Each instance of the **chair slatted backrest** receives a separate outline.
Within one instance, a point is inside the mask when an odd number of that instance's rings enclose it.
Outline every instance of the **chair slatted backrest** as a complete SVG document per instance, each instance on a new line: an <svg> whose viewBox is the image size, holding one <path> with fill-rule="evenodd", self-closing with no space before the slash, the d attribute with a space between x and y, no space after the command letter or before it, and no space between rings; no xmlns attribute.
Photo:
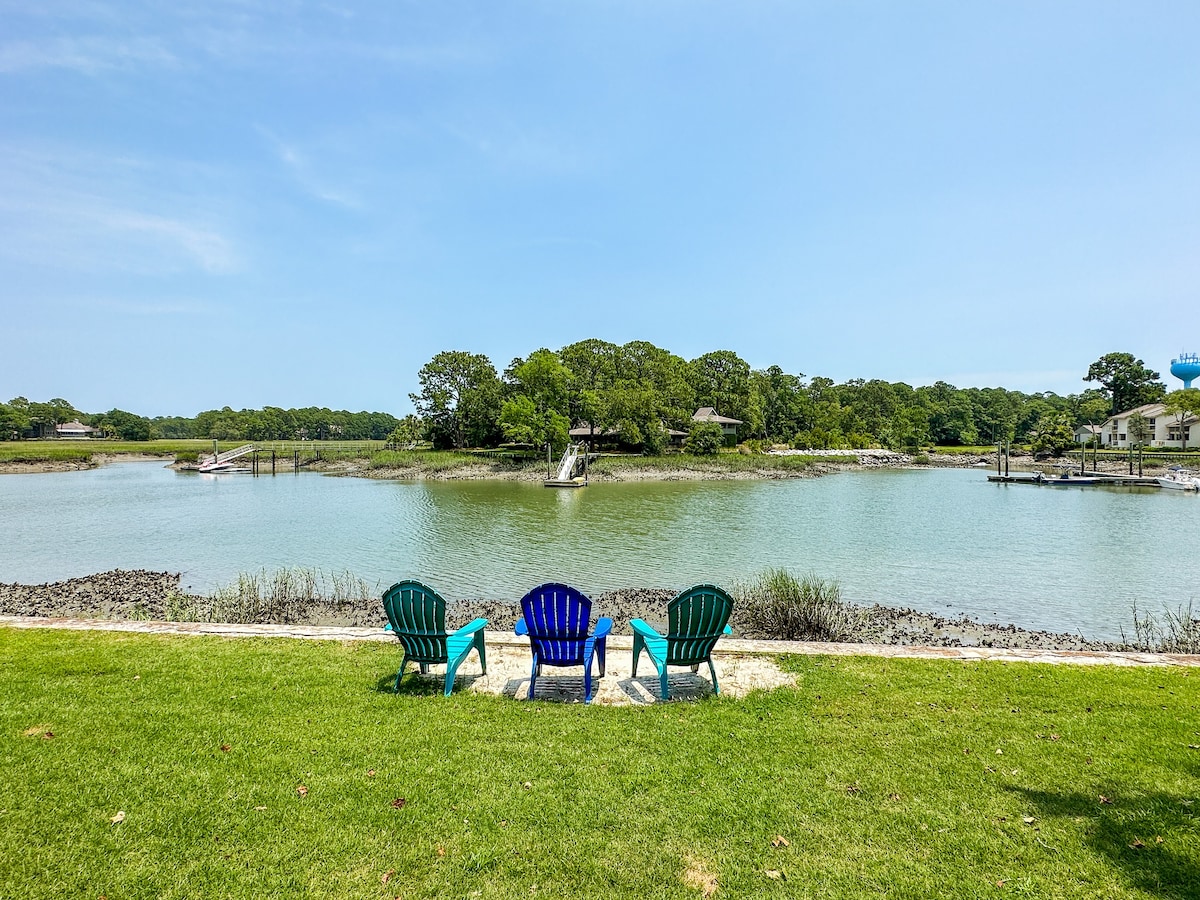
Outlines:
<svg viewBox="0 0 1200 900"><path fill-rule="evenodd" d="M522 611L531 641L537 654L545 663L555 665L583 664L585 644L588 637L592 600L576 589L562 583L547 583L532 589L521 600Z"/></svg>
<svg viewBox="0 0 1200 900"><path fill-rule="evenodd" d="M701 584L684 591L668 605L668 665L693 665L707 660L730 618L733 602L725 590L710 584Z"/></svg>
<svg viewBox="0 0 1200 900"><path fill-rule="evenodd" d="M436 591L420 582L410 580L399 582L388 589L383 598L384 608L393 631L401 642L407 658L418 663L444 663L448 661L445 624L445 601Z"/></svg>

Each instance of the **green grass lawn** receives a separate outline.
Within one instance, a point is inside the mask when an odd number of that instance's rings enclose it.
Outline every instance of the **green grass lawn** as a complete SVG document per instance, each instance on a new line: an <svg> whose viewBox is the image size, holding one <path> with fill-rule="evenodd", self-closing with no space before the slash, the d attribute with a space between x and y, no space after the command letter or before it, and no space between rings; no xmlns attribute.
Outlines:
<svg viewBox="0 0 1200 900"><path fill-rule="evenodd" d="M393 645L0 630L0 897L705 897L1197 897L1200 872L1200 671L822 658L789 659L800 686L744 698L617 708L520 701L461 692L443 700L438 683L411 679L397 696L390 690L400 653Z"/></svg>

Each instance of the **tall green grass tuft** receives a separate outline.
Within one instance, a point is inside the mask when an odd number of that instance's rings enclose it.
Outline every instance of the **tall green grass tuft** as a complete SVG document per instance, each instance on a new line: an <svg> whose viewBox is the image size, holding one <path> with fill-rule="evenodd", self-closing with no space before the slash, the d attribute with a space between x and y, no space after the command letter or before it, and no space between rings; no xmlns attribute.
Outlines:
<svg viewBox="0 0 1200 900"><path fill-rule="evenodd" d="M842 602L839 583L810 573L798 578L784 569L768 569L751 582L735 589L737 607L740 617L748 629L778 640L844 641L851 638L861 619L861 613L854 607Z"/></svg>
<svg viewBox="0 0 1200 900"><path fill-rule="evenodd" d="M182 621L291 624L311 620L314 606L371 605L377 601L379 594L378 585L372 585L349 571L329 573L314 568L295 567L280 569L272 573L262 570L256 573L242 573L234 583L221 586L208 596L173 594L166 599L167 620Z"/></svg>
<svg viewBox="0 0 1200 900"><path fill-rule="evenodd" d="M1147 610L1140 610L1135 601L1132 611L1134 635L1131 641L1121 628L1122 641L1133 649L1143 652L1155 652L1193 654L1200 653L1200 620L1193 611L1193 603L1189 600L1186 607L1181 606L1173 610L1165 607L1161 618Z"/></svg>

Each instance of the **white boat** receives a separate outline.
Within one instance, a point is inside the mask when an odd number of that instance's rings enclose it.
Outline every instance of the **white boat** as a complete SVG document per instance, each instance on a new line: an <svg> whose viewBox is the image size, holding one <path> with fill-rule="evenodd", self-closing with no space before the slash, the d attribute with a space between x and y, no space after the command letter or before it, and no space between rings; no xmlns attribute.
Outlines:
<svg viewBox="0 0 1200 900"><path fill-rule="evenodd" d="M1194 491L1200 491L1200 475L1181 468L1171 468L1167 474L1156 478L1160 487L1177 490Z"/></svg>

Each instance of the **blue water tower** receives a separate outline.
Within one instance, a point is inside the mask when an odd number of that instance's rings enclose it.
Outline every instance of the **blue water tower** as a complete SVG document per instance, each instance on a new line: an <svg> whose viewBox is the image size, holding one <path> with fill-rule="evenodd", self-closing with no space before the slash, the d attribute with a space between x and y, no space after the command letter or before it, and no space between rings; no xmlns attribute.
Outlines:
<svg viewBox="0 0 1200 900"><path fill-rule="evenodd" d="M1194 379L1200 377L1200 355L1193 353L1181 353L1178 359L1172 359L1170 370L1172 375L1182 380L1185 388L1190 388Z"/></svg>

